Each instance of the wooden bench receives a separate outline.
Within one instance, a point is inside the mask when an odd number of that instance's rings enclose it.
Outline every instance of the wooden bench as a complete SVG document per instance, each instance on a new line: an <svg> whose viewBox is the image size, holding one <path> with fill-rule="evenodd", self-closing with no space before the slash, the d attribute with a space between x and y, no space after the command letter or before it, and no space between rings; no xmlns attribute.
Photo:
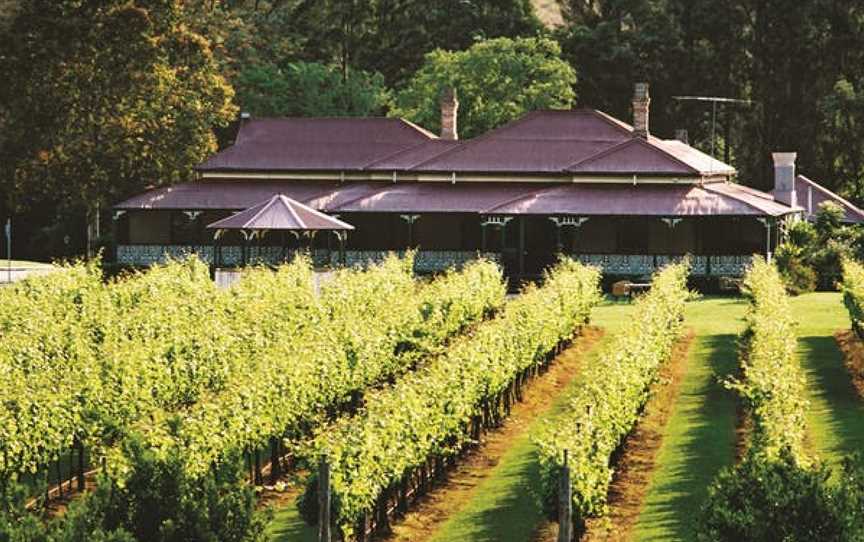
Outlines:
<svg viewBox="0 0 864 542"><path fill-rule="evenodd" d="M643 283L639 282L632 282L624 280L623 281L619 281L612 284L612 296L616 298L626 298L631 301L634 295L646 292L651 289L651 283L647 282Z"/></svg>

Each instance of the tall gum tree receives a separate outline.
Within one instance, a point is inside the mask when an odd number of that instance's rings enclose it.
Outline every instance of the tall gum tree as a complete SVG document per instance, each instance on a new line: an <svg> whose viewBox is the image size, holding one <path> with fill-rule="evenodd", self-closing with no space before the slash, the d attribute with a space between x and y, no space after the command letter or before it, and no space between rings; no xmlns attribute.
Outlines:
<svg viewBox="0 0 864 542"><path fill-rule="evenodd" d="M10 29L0 39L0 72L5 76L0 88L0 117L4 125L0 149L4 162L3 187L7 205L17 212L26 212L35 204L58 215L60 220L92 215L93 210L144 188L188 179L192 166L217 149L212 128L228 124L236 113L232 101L234 93L218 71L207 39L189 30L184 21L183 3L178 0L34 0L23 5L10 23Z"/></svg>

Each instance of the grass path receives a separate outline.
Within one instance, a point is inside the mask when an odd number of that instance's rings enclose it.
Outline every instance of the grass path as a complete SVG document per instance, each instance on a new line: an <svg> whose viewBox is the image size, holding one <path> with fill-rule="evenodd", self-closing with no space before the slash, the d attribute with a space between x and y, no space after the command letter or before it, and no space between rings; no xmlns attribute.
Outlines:
<svg viewBox="0 0 864 542"><path fill-rule="evenodd" d="M509 443L509 448L481 483L475 488L472 496L441 525L431 540L435 542L467 541L480 542L524 542L529 541L537 525L543 522L544 514L537 496L539 492L539 467L536 461L536 448L531 438L541 426L543 421L563 408L569 390L579 380L578 375L563 392L558 395L545 415L533 421L520 436ZM602 342L588 354L585 363L592 363L612 333L626 322L632 306L627 304L605 303L595 311L591 324L604 328L606 333Z"/></svg>
<svg viewBox="0 0 864 542"><path fill-rule="evenodd" d="M844 364L842 355L833 336L836 331L849 328L849 321L840 293L814 293L794 298L792 303L795 316L799 323L797 331L799 346L798 353L807 376L810 405L807 422L809 435L808 444L814 453L833 467L837 467L844 455L864 448L864 402L859 398Z"/></svg>
<svg viewBox="0 0 864 542"><path fill-rule="evenodd" d="M710 298L690 303L685 314L685 323L696 331L696 339L690 351L689 366L674 412L664 432L663 442L657 457L657 469L654 473L633 536L634 540L694 540L692 520L705 496L706 489L718 471L734 461L736 410L735 397L718 382L718 376L729 374L736 366L736 336L743 326L742 319L745 306L741 300L724 298Z"/></svg>
<svg viewBox="0 0 864 542"><path fill-rule="evenodd" d="M274 516L267 529L268 540L272 542L317 542L318 538L317 528L306 524L300 516L295 500L296 492L292 492L273 506Z"/></svg>

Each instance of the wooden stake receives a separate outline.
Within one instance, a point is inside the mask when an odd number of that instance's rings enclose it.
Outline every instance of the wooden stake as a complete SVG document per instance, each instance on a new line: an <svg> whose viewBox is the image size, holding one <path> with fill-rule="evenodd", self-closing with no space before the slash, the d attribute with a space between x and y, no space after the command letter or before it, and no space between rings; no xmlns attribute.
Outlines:
<svg viewBox="0 0 864 542"><path fill-rule="evenodd" d="M571 542L572 538L572 493L570 481L570 471L568 463L568 451L564 449L564 463L561 474L559 492L559 521L558 542Z"/></svg>
<svg viewBox="0 0 864 542"><path fill-rule="evenodd" d="M83 442L78 438L76 449L77 447L78 471L77 481L78 485L78 491L82 493L85 489L85 452Z"/></svg>
<svg viewBox="0 0 864 542"><path fill-rule="evenodd" d="M330 470L328 462L322 457L319 467L318 489L319 505L319 533L318 538L319 542L331 542L331 531L330 527L331 521L331 499Z"/></svg>

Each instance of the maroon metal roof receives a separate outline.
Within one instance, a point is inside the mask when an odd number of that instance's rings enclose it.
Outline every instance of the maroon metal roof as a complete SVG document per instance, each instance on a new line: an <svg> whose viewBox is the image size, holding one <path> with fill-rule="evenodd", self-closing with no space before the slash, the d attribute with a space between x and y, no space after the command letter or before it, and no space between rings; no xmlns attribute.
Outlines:
<svg viewBox="0 0 864 542"><path fill-rule="evenodd" d="M439 140L432 134L404 120L383 118L298 118L249 120L242 125L235 144L212 157L199 166L200 171L379 171L500 173L602 175L616 174L695 176L734 174L734 169L680 142L663 140L652 136L646 140L634 137L630 126L599 111L582 109L535 111L475 139L458 141Z"/></svg>
<svg viewBox="0 0 864 542"><path fill-rule="evenodd" d="M379 170L388 171L409 169L415 165L431 159L459 145L459 141L453 140L433 139L421 143L411 148L405 149L391 155L375 161L367 165L364 169L371 170Z"/></svg>
<svg viewBox="0 0 864 542"><path fill-rule="evenodd" d="M454 185L436 182L404 183L383 185L372 193L337 207L339 212L456 213L481 213L493 207L531 194L538 190L550 186L546 184L514 183L462 183Z"/></svg>
<svg viewBox="0 0 864 542"><path fill-rule="evenodd" d="M663 174L687 176L693 176L699 172L658 147L640 138L633 138L587 158L580 160L565 169L574 173L588 173L601 171L605 173L638 174Z"/></svg>
<svg viewBox="0 0 864 542"><path fill-rule="evenodd" d="M831 201L841 206L845 212L845 221L852 223L859 223L864 222L864 210L862 210L844 198L802 175L797 175L796 182L797 202L799 206L805 209L808 215L815 215L818 211L820 204L826 201Z"/></svg>
<svg viewBox="0 0 864 542"><path fill-rule="evenodd" d="M534 111L508 124L472 140L464 141L458 146L425 162L412 166L411 171L547 173L556 172L591 175L617 174L695 176L733 175L735 169L679 141L662 139L652 136L646 140L634 136L631 126L602 112L590 109Z"/></svg>
<svg viewBox="0 0 864 542"><path fill-rule="evenodd" d="M370 163L433 139L434 135L404 120L391 118L282 118L278 119L254 119L246 121L241 125L235 144L211 157L197 168L208 171L315 170L358 170Z"/></svg>
<svg viewBox="0 0 864 542"><path fill-rule="evenodd" d="M607 184L592 185L579 183L556 186L535 192L524 198L487 210L488 213L505 214L552 215L556 214L592 216L590 215L675 216L778 216L788 213L791 209L775 202L761 201L757 203L751 200L749 195L737 192L731 183L713 183L702 186L696 185L651 184L637 185Z"/></svg>
<svg viewBox="0 0 864 542"><path fill-rule="evenodd" d="M282 194L278 194L265 201L233 215L208 225L208 229L278 230L354 230L353 226L309 207L289 198Z"/></svg>
<svg viewBox="0 0 864 542"><path fill-rule="evenodd" d="M132 197L116 205L115 209L214 210L242 210L266 200L276 194L285 193L297 201L306 202L317 197L325 197L332 193L332 188L338 185L336 181L330 182L264 181L253 181L233 179L221 179L198 182L182 183L150 190ZM352 185L361 189L362 184Z"/></svg>
<svg viewBox="0 0 864 542"><path fill-rule="evenodd" d="M793 210L773 200L770 195L730 183L707 183L702 186L690 184L640 184L636 185L575 183L569 184L534 183L451 183L427 182L397 183L280 182L245 182L202 181L168 188L157 189L119 204L117 209L234 209L247 207L256 201L279 194L284 194L313 208L331 213L344 212L432 213L539 214L677 216L780 216Z"/></svg>

